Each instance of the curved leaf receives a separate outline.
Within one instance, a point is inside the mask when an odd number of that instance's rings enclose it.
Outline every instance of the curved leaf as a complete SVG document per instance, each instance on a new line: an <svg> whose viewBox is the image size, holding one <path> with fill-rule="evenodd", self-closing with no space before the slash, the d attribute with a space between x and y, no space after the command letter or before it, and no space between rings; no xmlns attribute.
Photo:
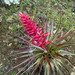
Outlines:
<svg viewBox="0 0 75 75"><path fill-rule="evenodd" d="M58 52L62 55L75 55L75 54L69 52L64 50L59 50Z"/></svg>

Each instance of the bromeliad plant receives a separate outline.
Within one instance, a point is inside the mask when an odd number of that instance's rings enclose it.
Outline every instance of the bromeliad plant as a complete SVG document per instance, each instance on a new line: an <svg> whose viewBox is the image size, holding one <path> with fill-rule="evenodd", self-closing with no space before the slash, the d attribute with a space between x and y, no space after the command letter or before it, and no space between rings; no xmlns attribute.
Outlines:
<svg viewBox="0 0 75 75"><path fill-rule="evenodd" d="M59 26L54 34L53 29L53 23L49 26L46 25L44 28L41 24L40 26L35 22L29 18L29 16L24 13L23 15L20 11L19 13L20 18L22 25L23 23L22 27L25 28L23 34L24 32L24 37L19 37L22 41L23 45L25 43L29 44L28 45L26 49L22 51L20 49L19 53L15 54L20 56L16 58L25 58L25 60L19 64L11 68L8 72L24 64L24 67L15 75L70 75L70 73L69 69L73 67L73 66L68 58L69 57L64 56L67 55L75 55L75 54L69 52L68 47L68 46L73 45L75 44L75 43L67 43L64 41L63 43L63 40L73 33L75 33L75 30L71 31L71 30L65 34L64 35L60 34L62 33L62 28L60 31ZM68 66L70 67L67 67Z"/></svg>

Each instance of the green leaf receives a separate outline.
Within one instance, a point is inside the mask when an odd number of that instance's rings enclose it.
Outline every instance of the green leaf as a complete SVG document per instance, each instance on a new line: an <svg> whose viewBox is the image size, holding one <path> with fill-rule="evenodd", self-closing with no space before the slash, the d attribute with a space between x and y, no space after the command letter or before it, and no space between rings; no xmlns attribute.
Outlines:
<svg viewBox="0 0 75 75"><path fill-rule="evenodd" d="M40 50L45 51L43 48L36 46L32 44L32 46Z"/></svg>
<svg viewBox="0 0 75 75"><path fill-rule="evenodd" d="M14 43L14 45L17 45L17 43Z"/></svg>
<svg viewBox="0 0 75 75"><path fill-rule="evenodd" d="M3 72L0 71L0 75L3 75Z"/></svg>
<svg viewBox="0 0 75 75"><path fill-rule="evenodd" d="M24 71L21 75L22 75L27 71L32 68L36 63L37 65L37 62L34 63L27 68L28 69Z"/></svg>
<svg viewBox="0 0 75 75"><path fill-rule="evenodd" d="M46 58L44 59L46 59L49 66L52 73L53 74L52 66L51 65L48 57L46 55Z"/></svg>
<svg viewBox="0 0 75 75"><path fill-rule="evenodd" d="M63 55L75 55L75 54L69 52L64 50L59 50L58 52Z"/></svg>
<svg viewBox="0 0 75 75"><path fill-rule="evenodd" d="M11 75L15 75L17 74L13 72Z"/></svg>
<svg viewBox="0 0 75 75"><path fill-rule="evenodd" d="M53 63L51 62L52 69L53 71L53 75L55 75L55 67Z"/></svg>
<svg viewBox="0 0 75 75"><path fill-rule="evenodd" d="M15 25L12 29L12 31L16 31L18 29L18 25Z"/></svg>
<svg viewBox="0 0 75 75"><path fill-rule="evenodd" d="M59 66L55 58L53 61L54 66L55 65L57 72L58 73L61 75L64 75Z"/></svg>
<svg viewBox="0 0 75 75"><path fill-rule="evenodd" d="M62 70L65 70L65 73L69 73L67 74L70 75L69 69L64 65L66 64L59 59L55 59L57 60L59 65L60 65Z"/></svg>

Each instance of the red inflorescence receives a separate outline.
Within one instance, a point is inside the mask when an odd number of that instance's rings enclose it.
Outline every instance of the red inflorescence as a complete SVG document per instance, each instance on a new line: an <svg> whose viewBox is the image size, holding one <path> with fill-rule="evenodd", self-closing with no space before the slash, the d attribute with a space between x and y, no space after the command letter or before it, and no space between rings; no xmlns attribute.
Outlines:
<svg viewBox="0 0 75 75"><path fill-rule="evenodd" d="M19 13L19 15L21 18L19 19L23 21L20 23L23 23L23 26L21 27L26 27L26 30L25 28L24 32L28 32L28 36L32 36L33 37L31 41L33 45L34 44L35 45L43 48L46 49L46 45L50 43L52 42L50 41L49 41L46 39L48 35L52 35L51 34L47 32L48 33L43 33L42 30L44 27L43 26L41 27L42 26L37 26L37 23L32 21L31 18L30 20L28 15L25 15L25 12L23 15L20 11Z"/></svg>

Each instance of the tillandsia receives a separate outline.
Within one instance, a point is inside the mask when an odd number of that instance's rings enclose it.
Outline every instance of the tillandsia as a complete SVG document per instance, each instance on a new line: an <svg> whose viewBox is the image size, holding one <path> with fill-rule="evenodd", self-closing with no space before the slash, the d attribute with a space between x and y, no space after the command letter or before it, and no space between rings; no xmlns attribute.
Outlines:
<svg viewBox="0 0 75 75"><path fill-rule="evenodd" d="M19 64L11 68L6 74L7 74L12 70L19 67L19 66L24 65L22 69L19 71L18 71L16 75L70 75L70 73L69 69L73 68L72 61L69 60L67 56L66 58L66 55L75 55L75 54L71 53L68 48L68 46L73 45L75 45L75 43L69 43L68 41L68 44L65 40L63 43L63 40L73 33L75 33L75 30L71 31L71 30L63 35L60 33L62 33L62 29L59 29L59 26L54 34L53 29L53 22L50 26L50 28L46 25L45 27L41 25L37 24L38 23L33 21L35 20L32 20L29 16L24 13L22 14L20 11L19 14L21 22L20 23L24 25L20 26L24 28L24 31L22 32L24 35L24 37L19 37L22 41L23 44L27 43L28 44L26 48L22 51L19 51L19 53L15 54L20 56L16 58L24 58L26 59Z"/></svg>

